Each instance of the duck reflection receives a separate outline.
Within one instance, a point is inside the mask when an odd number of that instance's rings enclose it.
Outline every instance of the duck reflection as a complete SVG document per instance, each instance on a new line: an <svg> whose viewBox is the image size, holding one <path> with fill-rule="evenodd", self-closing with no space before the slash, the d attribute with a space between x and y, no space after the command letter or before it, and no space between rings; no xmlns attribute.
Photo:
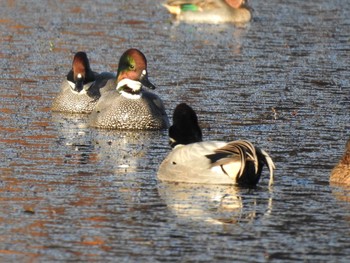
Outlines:
<svg viewBox="0 0 350 263"><path fill-rule="evenodd" d="M132 172L141 171L146 167L153 156L157 157L159 154L157 151L160 138L167 136L166 131L109 130L102 130L89 127L88 122L88 116L76 114L71 114L53 113L52 118L55 128L58 132L57 141L58 147L63 146L63 162L71 164L93 164L100 163L99 167L105 167L106 170L114 170L116 174L123 174L126 172ZM149 151L150 146L153 150Z"/></svg>
<svg viewBox="0 0 350 263"><path fill-rule="evenodd" d="M125 130L108 130L94 129L94 136L95 146L98 147L98 156L99 160L109 167L114 169L116 174L130 172L144 171L148 167L148 163L153 159L153 153L157 155L157 149L150 151L150 147L156 148L156 146L159 142L159 138L166 135L164 131L147 131Z"/></svg>
<svg viewBox="0 0 350 263"><path fill-rule="evenodd" d="M255 189L246 189L231 185L212 185L192 184L176 183L162 182L158 184L159 195L166 203L169 210L181 219L192 221L198 221L216 224L227 224L246 223L255 220L260 213L261 209L260 203L254 195L247 194ZM272 198L265 199L264 215L269 214L272 208Z"/></svg>
<svg viewBox="0 0 350 263"><path fill-rule="evenodd" d="M243 43L246 38L246 36L250 29L250 24L237 24L234 26L228 23L214 25L206 24L205 27L192 24L182 24L175 21L171 25L168 32L170 38L174 40L181 39L188 39L188 43L193 44L195 49L201 48L202 51L206 51L209 46L215 47L215 50L205 55L211 56L211 60L212 66L223 62L219 59L223 43L230 43L224 47L227 52L228 48L234 55L238 55L242 53ZM207 56L203 56L198 57L199 62ZM188 34L189 31L192 34ZM192 56L196 56L193 53ZM185 67L187 65L182 65Z"/></svg>
<svg viewBox="0 0 350 263"><path fill-rule="evenodd" d="M56 141L59 147L64 145L64 153L63 162L71 164L87 164L96 161L96 154L94 154L94 144L91 136L91 132L88 127L88 117L77 114L72 114L52 113L52 119L53 123L58 132L58 136Z"/></svg>

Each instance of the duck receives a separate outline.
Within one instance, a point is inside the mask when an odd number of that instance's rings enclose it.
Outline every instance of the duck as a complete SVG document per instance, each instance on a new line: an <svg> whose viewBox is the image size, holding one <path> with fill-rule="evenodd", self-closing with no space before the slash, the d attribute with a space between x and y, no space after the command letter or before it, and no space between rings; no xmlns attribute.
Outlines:
<svg viewBox="0 0 350 263"><path fill-rule="evenodd" d="M101 89L104 88L109 80L115 78L115 74L107 72L99 73L92 71L86 52L80 51L75 53L72 64L72 69L70 70L61 84L60 91L54 99L51 107L52 111L57 112L77 113L86 114L91 113L101 95Z"/></svg>
<svg viewBox="0 0 350 263"><path fill-rule="evenodd" d="M247 0L168 0L163 6L167 9L169 13L173 15L179 21L190 23L202 23L215 24L231 22L232 23L245 23L249 22L252 18L251 8L248 7Z"/></svg>
<svg viewBox="0 0 350 263"><path fill-rule="evenodd" d="M330 177L330 183L332 184L349 185L350 187L350 139L346 142L345 151L342 157L336 166L332 169Z"/></svg>
<svg viewBox="0 0 350 263"><path fill-rule="evenodd" d="M139 49L131 48L124 52L120 58L114 88L102 94L102 95L91 114L89 122L91 127L110 129L133 130L156 130L167 129L169 126L169 121L162 100L155 94L144 89L143 86L153 90L157 88L148 80L147 61L145 56Z"/></svg>
<svg viewBox="0 0 350 263"><path fill-rule="evenodd" d="M267 153L246 140L237 140L229 142L219 141L203 141L201 131L196 113L190 106L185 103L181 103L175 107L173 115L173 124L169 129L170 144L172 150L161 163L157 173L157 177L160 181L181 183L200 184L214 184L221 185L223 184L245 186L255 186L259 181L262 173L263 165L267 166L270 174L269 185L273 185L273 171L275 167L274 163L271 158Z"/></svg>

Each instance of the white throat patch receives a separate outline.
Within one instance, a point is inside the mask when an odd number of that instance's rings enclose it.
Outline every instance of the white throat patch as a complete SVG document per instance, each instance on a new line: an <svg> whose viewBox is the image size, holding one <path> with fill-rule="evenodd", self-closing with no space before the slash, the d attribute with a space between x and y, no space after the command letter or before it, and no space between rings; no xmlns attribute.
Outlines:
<svg viewBox="0 0 350 263"><path fill-rule="evenodd" d="M132 80L127 78L125 79L121 79L123 80L119 81L116 88L119 93L120 91L120 94L129 99L139 99L142 97L142 93L137 94L133 94L123 91L122 87L125 86L129 87L131 89L135 92L136 92L140 91L142 86L141 82Z"/></svg>
<svg viewBox="0 0 350 263"><path fill-rule="evenodd" d="M74 90L75 88L75 83L68 80L67 81L70 87L72 92L75 94L80 94L78 95L86 94L88 89L91 87L94 82L95 81L87 83L83 86L83 89L79 92L78 92Z"/></svg>
<svg viewBox="0 0 350 263"><path fill-rule="evenodd" d="M126 98L131 99L136 99L134 100L139 99L142 97L142 93L138 94L131 94L122 90L121 92L120 90L120 94Z"/></svg>

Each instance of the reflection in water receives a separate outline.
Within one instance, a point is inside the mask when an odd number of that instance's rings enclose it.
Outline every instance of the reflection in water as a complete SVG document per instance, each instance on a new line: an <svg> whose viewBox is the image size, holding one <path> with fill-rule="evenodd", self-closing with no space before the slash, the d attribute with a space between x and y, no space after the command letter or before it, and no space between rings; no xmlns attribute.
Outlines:
<svg viewBox="0 0 350 263"><path fill-rule="evenodd" d="M153 189L151 184L134 171L150 171L149 163L157 152L160 137L166 132L121 132L92 129L87 126L87 115L52 114L50 130L55 136L44 138L25 137L18 148L22 150L20 157L9 161L10 166L2 169L0 184L0 220L3 226L4 242L0 255L0 262L5 252L7 261L11 258L16 262L36 260L45 254L46 261L55 261L61 259L81 261L83 257L100 261L108 254L113 254L121 235L127 243L130 236L124 231L134 232L133 226L144 220L135 220L134 213L136 217L143 206L143 197L153 196L148 189ZM15 147L18 141L7 141L7 146ZM149 152L150 145L154 151ZM153 205L147 206L147 210ZM139 239L137 235L133 239Z"/></svg>
<svg viewBox="0 0 350 263"><path fill-rule="evenodd" d="M261 211L261 205L265 206L264 211L264 215L268 215L271 211L272 207L272 196L264 203L257 197L248 194L255 189L245 189L230 185L212 185L190 184L176 183L160 182L158 186L159 194L166 204L169 210L179 218L190 221L198 221L216 224L223 224L247 223L252 221L258 217L259 211Z"/></svg>
<svg viewBox="0 0 350 263"><path fill-rule="evenodd" d="M134 172L142 169L148 165L149 157L149 149L153 144L159 140L165 131L151 131L115 130L97 129L88 127L88 115L69 114L53 113L52 118L59 133L58 140L58 144L66 148L66 153L64 156L64 163L77 164L97 164L101 166L107 165L115 170L116 174L123 174L126 172Z"/></svg>
<svg viewBox="0 0 350 263"><path fill-rule="evenodd" d="M184 38L188 41L194 41L196 44L196 49L200 50L204 46L217 46L224 45L231 50L232 54L241 54L242 48L242 42L248 31L250 27L250 24L243 24L239 26L232 26L231 24L205 25L205 27L193 24L189 24L179 23L175 21L170 28L170 37L174 40L182 41ZM220 37L215 38L208 38L208 34L214 35L220 35ZM215 60L217 55L213 53L210 58ZM204 58L202 55L197 58Z"/></svg>
<svg viewBox="0 0 350 263"><path fill-rule="evenodd" d="M87 115L54 113L52 113L52 120L55 125L58 132L57 144L66 148L66 153L64 154L63 161L64 163L73 164L87 164L91 162L96 162L96 153L94 153L94 146L92 142L91 138L89 138L91 132L88 128L87 122L88 120Z"/></svg>
<svg viewBox="0 0 350 263"><path fill-rule="evenodd" d="M154 145L159 139L164 131L136 131L128 130L130 131L117 130L93 129L95 147L99 148L98 158L103 165L112 166L115 170L116 174L122 174L126 172L132 172L141 171L147 167L150 160L150 147Z"/></svg>

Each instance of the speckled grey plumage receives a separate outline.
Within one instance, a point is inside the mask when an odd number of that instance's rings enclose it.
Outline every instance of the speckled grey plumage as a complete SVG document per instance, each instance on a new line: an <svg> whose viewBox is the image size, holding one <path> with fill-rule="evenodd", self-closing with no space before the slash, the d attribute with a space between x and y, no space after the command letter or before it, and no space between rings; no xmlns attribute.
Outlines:
<svg viewBox="0 0 350 263"><path fill-rule="evenodd" d="M111 73L105 72L100 74L95 73L96 77L94 84L88 89L86 93L77 94L73 92L67 80L66 79L62 82L59 93L54 99L51 107L52 111L72 113L89 113L93 110L97 103L100 97L103 90L107 91L115 88L115 75Z"/></svg>
<svg viewBox="0 0 350 263"><path fill-rule="evenodd" d="M160 98L154 94L146 91L142 91L142 98L138 99L128 99L121 95L115 90L108 92L102 96L90 116L90 125L94 127L109 129L141 130L154 130L165 129L169 127L169 121L163 104Z"/></svg>

